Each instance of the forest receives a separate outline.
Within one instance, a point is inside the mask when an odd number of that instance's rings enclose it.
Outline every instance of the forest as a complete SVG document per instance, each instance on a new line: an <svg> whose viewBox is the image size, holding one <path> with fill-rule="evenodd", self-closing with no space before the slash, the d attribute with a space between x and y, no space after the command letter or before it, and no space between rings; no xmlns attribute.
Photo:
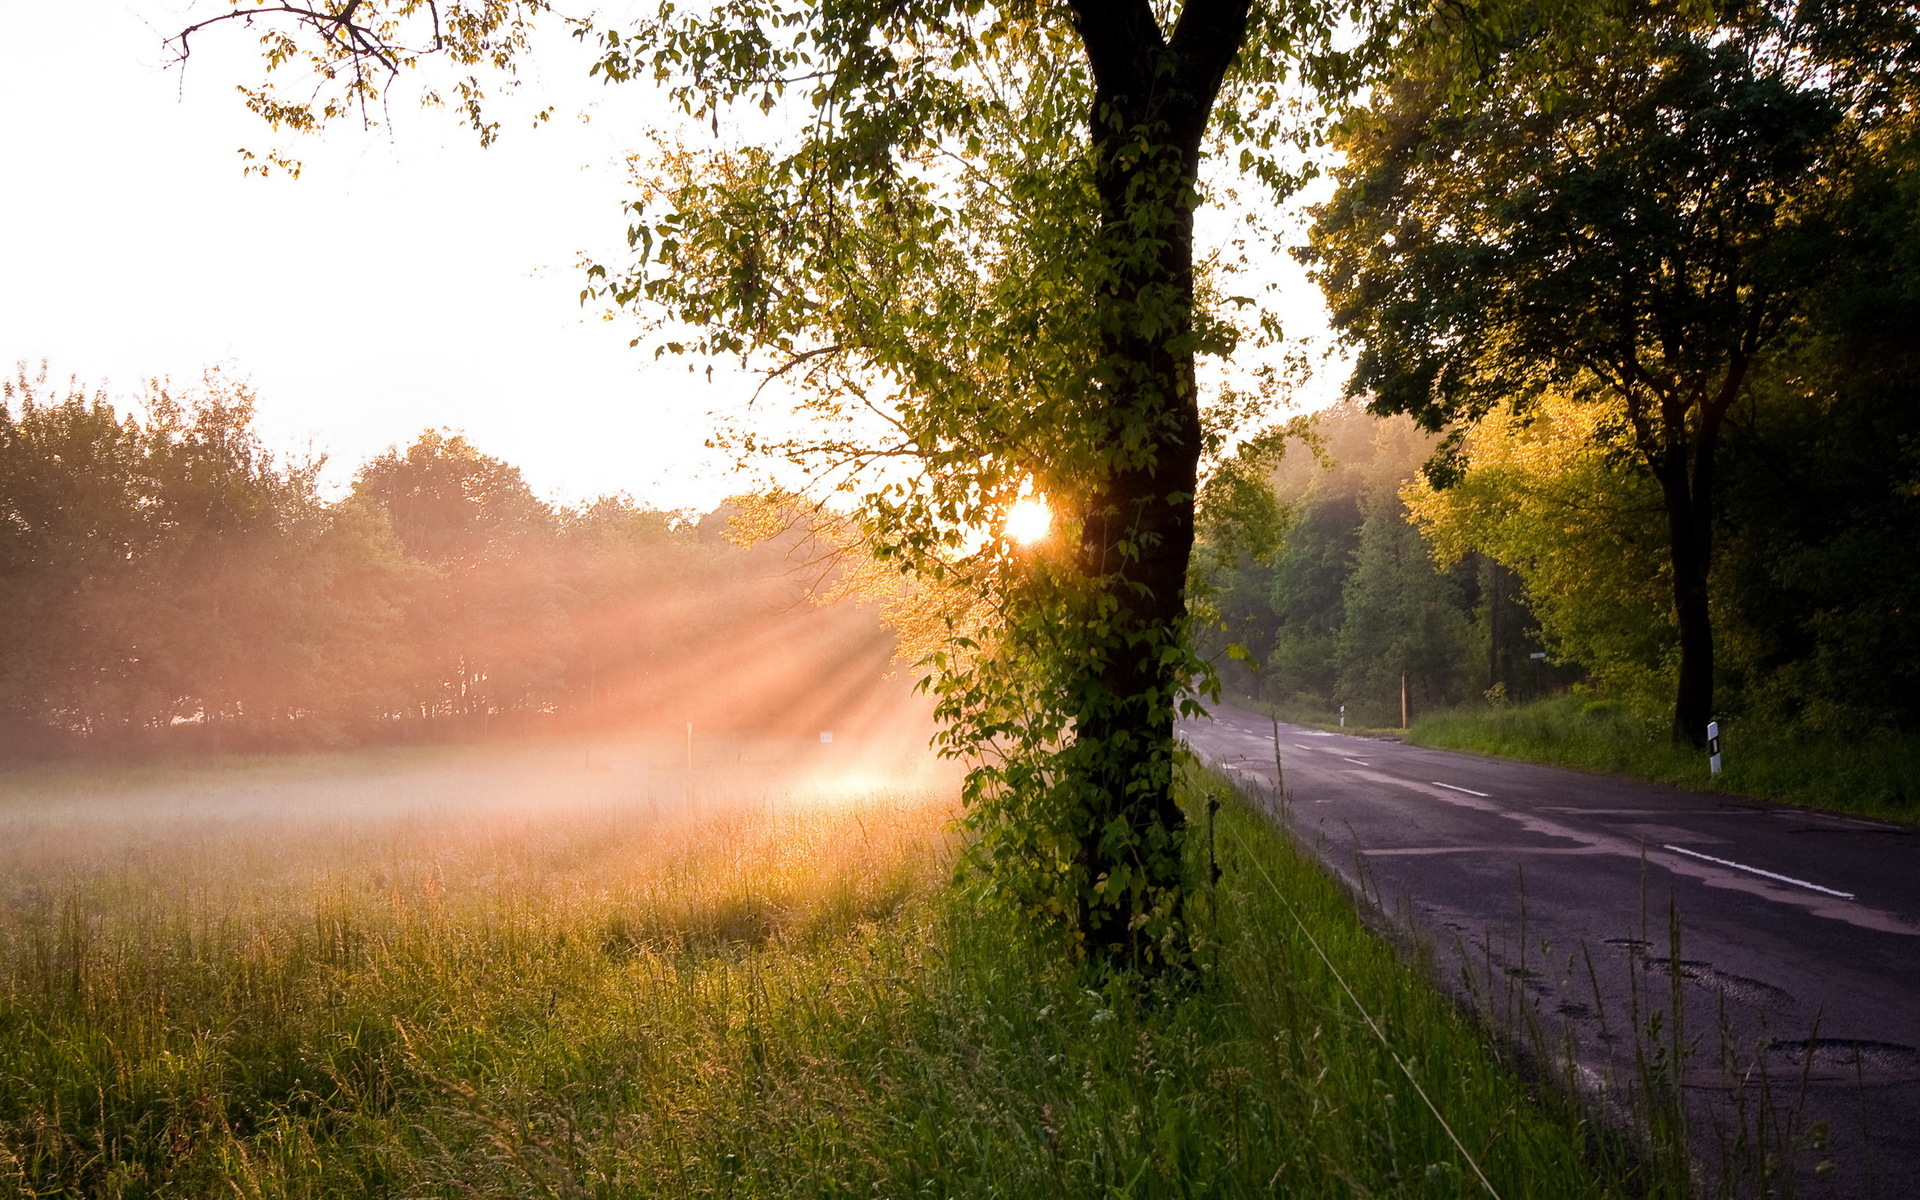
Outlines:
<svg viewBox="0 0 1920 1200"><path fill-rule="evenodd" d="M215 373L191 390L155 382L131 400L21 372L5 386L0 433L0 757L168 751L262 751L601 727L799 730L805 724L857 720L887 672L891 643L870 614L808 603L807 582L777 543L750 550L727 540L727 509L696 518L648 509L618 495L560 508L537 498L515 466L483 453L457 434L432 430L359 466L344 496L324 497L318 461L289 459L266 449L254 427L255 397L246 385Z"/></svg>
<svg viewBox="0 0 1920 1200"><path fill-rule="evenodd" d="M1316 415L1271 478L1286 524L1274 553L1216 562L1212 584L1219 625L1206 638L1228 691L1310 719L1332 719L1344 705L1351 725L1400 726L1402 677L1411 719L1450 709L1518 704L1575 689L1592 704L1662 721L1671 699L1677 651L1660 501L1652 482L1610 438L1606 413L1562 403L1478 428L1471 437L1463 477L1437 489L1422 475L1440 441L1403 417L1382 419L1351 402ZM1718 717L1790 736L1821 738L1913 733L1920 708L1920 634L1911 618L1920 602L1920 363L1891 322L1837 359L1835 346L1809 346L1760 385L1731 423L1720 461L1723 495L1712 597L1718 648ZM1920 325L1911 290L1891 316Z"/></svg>

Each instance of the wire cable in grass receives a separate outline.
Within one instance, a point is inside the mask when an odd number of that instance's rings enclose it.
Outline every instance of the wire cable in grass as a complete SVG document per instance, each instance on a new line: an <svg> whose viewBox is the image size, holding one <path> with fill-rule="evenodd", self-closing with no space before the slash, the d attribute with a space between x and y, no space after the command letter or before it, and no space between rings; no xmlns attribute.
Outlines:
<svg viewBox="0 0 1920 1200"><path fill-rule="evenodd" d="M1405 1076L1490 1196L1500 1200L1499 1193L1405 1062L1386 1037L1382 1029L1335 966L1295 907L1237 831L1230 827L1229 831L1245 857L1254 865L1300 929L1310 945L1345 993L1368 1027Z"/></svg>

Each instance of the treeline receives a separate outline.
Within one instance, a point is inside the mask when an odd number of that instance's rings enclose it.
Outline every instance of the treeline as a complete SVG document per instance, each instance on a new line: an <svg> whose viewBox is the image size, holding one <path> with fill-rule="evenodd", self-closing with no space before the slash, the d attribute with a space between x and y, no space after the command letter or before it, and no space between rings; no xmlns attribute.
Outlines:
<svg viewBox="0 0 1920 1200"><path fill-rule="evenodd" d="M0 754L18 756L76 750L281 748L573 727L700 722L704 727L827 722L865 704L885 666L889 645L871 616L807 606L777 549L744 550L725 539L725 511L692 522L612 496L570 509L542 502L512 465L481 453L461 437L432 431L361 466L346 496L323 498L316 464L272 455L255 432L253 394L216 374L189 395L155 383L129 410L76 384L55 388L22 372L5 387L0 413Z"/></svg>
<svg viewBox="0 0 1920 1200"><path fill-rule="evenodd" d="M1349 404L1317 415L1306 440L1292 448L1270 480L1286 517L1279 551L1261 562L1244 557L1221 573L1217 603L1224 628L1215 631L1212 648L1228 689L1304 715L1334 715L1344 706L1352 724L1398 725L1404 692L1409 716L1487 696L1525 700L1568 682L1570 671L1529 657L1541 649L1540 631L1511 572L1484 555L1471 554L1442 566L1401 497L1435 443L1405 420L1380 420ZM1220 653L1229 642L1247 649L1249 658L1230 658Z"/></svg>

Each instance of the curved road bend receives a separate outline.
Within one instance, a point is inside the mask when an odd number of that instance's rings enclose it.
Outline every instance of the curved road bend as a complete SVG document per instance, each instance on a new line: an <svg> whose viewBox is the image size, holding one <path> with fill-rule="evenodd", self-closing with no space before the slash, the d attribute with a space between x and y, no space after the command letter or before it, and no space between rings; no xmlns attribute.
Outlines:
<svg viewBox="0 0 1920 1200"><path fill-rule="evenodd" d="M1744 1075L1750 1097L1764 1076L1777 1101L1771 1139L1797 1114L1800 1195L1920 1197L1920 830L1609 777L1278 724L1278 750L1290 802L1274 802L1276 727L1268 718L1222 704L1206 718L1181 722L1181 734L1201 760L1230 776L1385 915L1432 947L1447 979L1499 1014L1529 1015L1550 1046L1574 1045L1580 1078L1616 1103L1634 1108L1633 1012L1672 1007L1669 904L1678 915L1686 1037L1694 1048L1683 1076L1691 1133L1710 1171L1726 1160L1718 1146L1741 1127L1731 1085Z"/></svg>

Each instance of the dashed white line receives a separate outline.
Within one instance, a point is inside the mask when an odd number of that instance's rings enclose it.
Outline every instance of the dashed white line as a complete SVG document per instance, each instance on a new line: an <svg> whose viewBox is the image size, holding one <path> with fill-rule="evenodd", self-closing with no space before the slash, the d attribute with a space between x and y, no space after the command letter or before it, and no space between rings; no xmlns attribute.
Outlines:
<svg viewBox="0 0 1920 1200"><path fill-rule="evenodd" d="M1663 844L1663 849L1712 863L1821 893L1849 900L1856 898L1854 893L1843 892L1794 878L1668 844Z"/></svg>
<svg viewBox="0 0 1920 1200"><path fill-rule="evenodd" d="M1483 798L1491 798L1490 794L1433 780L1433 785L1455 791Z"/></svg>
<svg viewBox="0 0 1920 1200"><path fill-rule="evenodd" d="M1343 760L1362 766L1369 766L1372 764L1367 760L1341 756Z"/></svg>

